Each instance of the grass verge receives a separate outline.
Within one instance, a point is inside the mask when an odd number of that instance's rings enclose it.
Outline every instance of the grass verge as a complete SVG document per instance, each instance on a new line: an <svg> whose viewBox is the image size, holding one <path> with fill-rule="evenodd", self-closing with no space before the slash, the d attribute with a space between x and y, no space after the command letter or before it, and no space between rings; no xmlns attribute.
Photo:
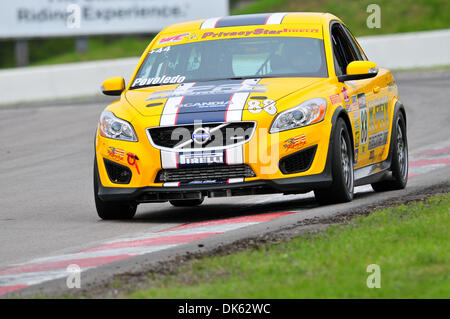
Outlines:
<svg viewBox="0 0 450 319"><path fill-rule="evenodd" d="M149 275L145 289L128 293L123 297L130 298L450 298L450 194L433 196L424 201L376 211L367 216L356 217L347 224L332 226L323 232L305 235L285 242L263 246L229 255L210 257L191 261L171 275L163 277ZM368 288L366 282L370 274L366 270L369 264L378 264L381 270L381 288Z"/></svg>
<svg viewBox="0 0 450 319"><path fill-rule="evenodd" d="M450 2L446 0L380 0L376 1L370 0L342 0L338 1L332 0L258 0L248 6L235 11L234 14L242 14L279 11L284 12L328 12L337 16L343 20L355 36L385 34L450 28ZM368 5L374 3L380 6L381 13L381 28L368 29L366 21L370 13L367 12Z"/></svg>

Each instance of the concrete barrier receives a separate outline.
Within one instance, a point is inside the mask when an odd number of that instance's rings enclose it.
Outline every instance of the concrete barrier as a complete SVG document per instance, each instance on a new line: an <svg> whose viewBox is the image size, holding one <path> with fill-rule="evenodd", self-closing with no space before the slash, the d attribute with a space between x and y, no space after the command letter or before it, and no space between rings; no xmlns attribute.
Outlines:
<svg viewBox="0 0 450 319"><path fill-rule="evenodd" d="M65 64L46 66L36 66L12 69L0 70L0 104L10 104L56 100L96 96L101 95L100 87L104 79L115 76L123 76L126 80L130 78L138 62L139 58L125 58L121 59L106 60Z"/></svg>
<svg viewBox="0 0 450 319"><path fill-rule="evenodd" d="M393 69L404 69L422 67L430 67L444 65L450 65L450 28L444 30L428 31L386 35L361 37L357 40L363 48L368 58L380 66Z"/></svg>
<svg viewBox="0 0 450 319"><path fill-rule="evenodd" d="M129 80L139 59L135 58L124 58L122 59L106 60L47 66L40 66L0 70L0 104L15 104L44 101L70 99L82 97L92 97L101 95L100 88L102 81L108 77L121 76ZM376 62L379 66L394 69L400 69L446 65L450 65L450 29L442 30L377 36L361 37L358 40L370 60Z"/></svg>

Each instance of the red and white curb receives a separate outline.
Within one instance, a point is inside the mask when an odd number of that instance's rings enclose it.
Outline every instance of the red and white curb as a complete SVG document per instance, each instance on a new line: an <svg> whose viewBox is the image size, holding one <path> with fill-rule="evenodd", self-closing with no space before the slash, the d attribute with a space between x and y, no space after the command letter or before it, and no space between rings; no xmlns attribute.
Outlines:
<svg viewBox="0 0 450 319"><path fill-rule="evenodd" d="M0 296L8 293L51 280L69 277L68 266L73 265L79 266L80 272L117 261L141 255L163 250L237 229L269 221L285 215L291 214L294 212L283 212L281 213L270 213L192 223L176 226L163 231L141 234L131 237L118 239L104 243L98 246L73 253L31 260L27 263L12 265L6 268L0 269Z"/></svg>
<svg viewBox="0 0 450 319"><path fill-rule="evenodd" d="M425 151L419 153L411 156L409 163L409 177L413 177L417 175L424 174L436 169L444 167L450 164L450 146L446 147L439 146L432 149Z"/></svg>

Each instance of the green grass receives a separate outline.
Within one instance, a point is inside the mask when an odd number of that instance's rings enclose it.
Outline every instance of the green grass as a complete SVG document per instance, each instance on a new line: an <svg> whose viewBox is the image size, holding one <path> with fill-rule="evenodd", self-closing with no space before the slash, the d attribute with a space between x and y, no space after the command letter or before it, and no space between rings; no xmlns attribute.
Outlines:
<svg viewBox="0 0 450 319"><path fill-rule="evenodd" d="M93 37L89 38L89 50L85 53L75 53L75 39L70 38L46 39L33 40L29 41L29 50L30 66L65 63L98 60L140 56L154 37L150 35L145 36L136 36L109 38L107 37ZM14 54L14 47L12 43L8 42L0 42L0 68L15 67Z"/></svg>
<svg viewBox="0 0 450 319"><path fill-rule="evenodd" d="M450 2L446 0L344 0L337 1L332 0L258 0L252 4L235 12L235 14L244 14L260 12L294 11L307 12L328 12L337 16L343 20L355 36L384 34L427 30L442 29L450 28ZM381 11L381 28L369 29L366 24L366 20L370 13L365 12L367 7L371 3L379 4Z"/></svg>
<svg viewBox="0 0 450 319"><path fill-rule="evenodd" d="M144 37L122 37L115 40L104 38L93 38L89 39L89 50L85 53L77 53L72 49L66 52L56 55L37 57L32 58L32 62L31 65L37 65L54 64L72 62L78 62L96 60L110 59L126 57L133 57L140 56L144 50L146 48L153 38L152 36L146 36Z"/></svg>
<svg viewBox="0 0 450 319"><path fill-rule="evenodd" d="M450 28L450 1L446 0L346 0L258 0L243 8L233 11L232 14L241 14L282 11L299 11L330 12L343 19L355 36L383 34L392 33ZM94 37L89 40L90 48L88 52L81 54L74 52L75 43L73 38L37 40L30 41L30 65L37 65L52 64L136 56L140 56L153 37L152 34L140 37L135 36L123 37ZM12 41L0 41L0 68L14 67L14 47ZM366 11L367 5L373 3L379 4L381 8L382 27L378 29L367 29L366 20L369 15ZM233 0L232 5L238 1Z"/></svg>
<svg viewBox="0 0 450 319"><path fill-rule="evenodd" d="M377 211L365 217L359 217L351 221L349 225L332 226L323 232L296 238L292 240L226 256L209 257L191 262L179 269L175 274L162 278L150 275L147 289L133 292L125 296L133 298L450 298L450 194L431 197L427 201ZM368 289L366 282L368 275L366 269L369 264L378 264L381 269L381 288Z"/></svg>

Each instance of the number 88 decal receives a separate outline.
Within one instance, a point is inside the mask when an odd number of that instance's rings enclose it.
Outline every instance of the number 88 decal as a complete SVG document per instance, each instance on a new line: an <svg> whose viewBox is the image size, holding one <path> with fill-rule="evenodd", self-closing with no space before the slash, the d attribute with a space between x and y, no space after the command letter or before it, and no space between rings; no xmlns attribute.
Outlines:
<svg viewBox="0 0 450 319"><path fill-rule="evenodd" d="M267 113L271 115L275 115L277 112L276 104L274 100L270 99L267 99L262 101L262 106L260 101L256 100L251 100L247 103L248 105L248 111L255 114L259 113L263 110L267 112Z"/></svg>

